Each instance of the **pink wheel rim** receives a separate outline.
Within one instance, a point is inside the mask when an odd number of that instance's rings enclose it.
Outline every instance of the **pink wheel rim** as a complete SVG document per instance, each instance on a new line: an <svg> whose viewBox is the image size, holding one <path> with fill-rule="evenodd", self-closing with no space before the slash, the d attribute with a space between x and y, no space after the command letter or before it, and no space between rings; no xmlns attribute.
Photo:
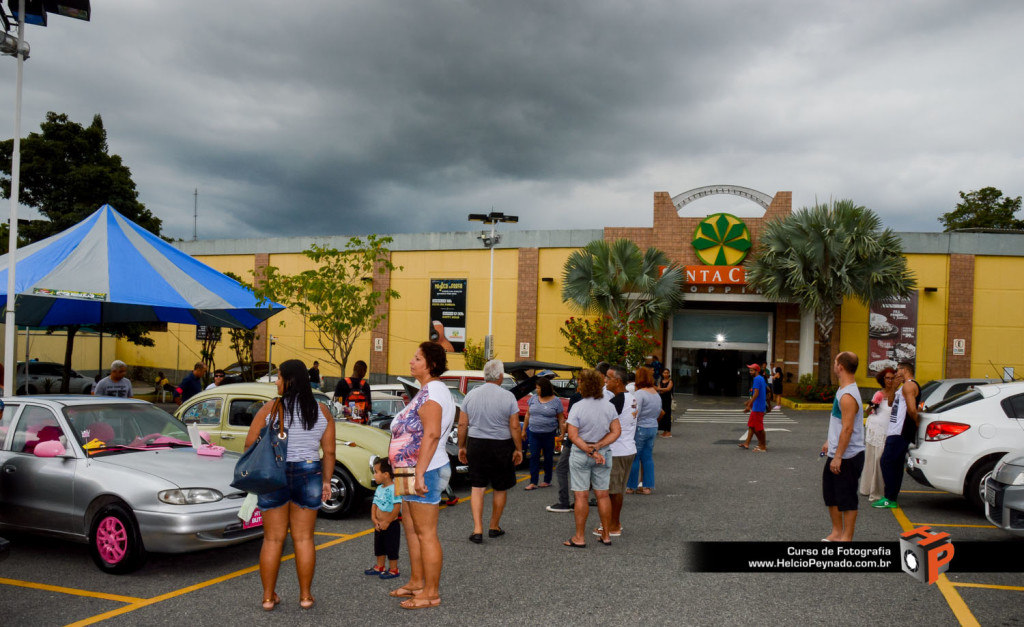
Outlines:
<svg viewBox="0 0 1024 627"><path fill-rule="evenodd" d="M98 552L103 561L109 564L117 564L123 559L127 551L127 531L121 521L116 516L109 516L101 521L97 528L95 541Z"/></svg>

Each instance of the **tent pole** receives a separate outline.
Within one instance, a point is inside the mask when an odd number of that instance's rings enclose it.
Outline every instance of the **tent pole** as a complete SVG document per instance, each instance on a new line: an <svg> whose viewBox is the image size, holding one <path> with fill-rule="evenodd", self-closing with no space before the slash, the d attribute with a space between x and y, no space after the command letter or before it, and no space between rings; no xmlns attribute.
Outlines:
<svg viewBox="0 0 1024 627"><path fill-rule="evenodd" d="M26 325L25 330L25 351L26 373L26 380L27 382L28 368L28 364L30 360L30 327Z"/></svg>

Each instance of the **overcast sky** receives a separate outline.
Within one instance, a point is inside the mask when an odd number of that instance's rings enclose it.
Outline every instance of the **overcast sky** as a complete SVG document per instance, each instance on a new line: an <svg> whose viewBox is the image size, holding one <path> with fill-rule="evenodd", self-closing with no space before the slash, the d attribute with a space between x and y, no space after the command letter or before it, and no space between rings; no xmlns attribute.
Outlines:
<svg viewBox="0 0 1024 627"><path fill-rule="evenodd" d="M519 229L548 229L652 225L652 192L676 194L708 184L734 184L766 192L793 191L795 208L830 198L850 198L874 210L897 231L940 231L937 217L955 207L959 192L994 186L1013 196L1024 194L1024 96L1024 2L945 0L832 2L789 0L733 2L590 0L442 1L93 0L91 23L51 15L48 28L27 26L32 55L25 65L22 133L36 132L47 111L64 112L83 125L101 113L111 148L131 168L141 201L164 222L164 235L192 239L193 190L199 188L199 238L471 230L466 214L494 210L520 216ZM761 207L742 199L717 195L686 214L723 210L760 216ZM0 110L13 112L16 62L0 57ZM0 138L13 135L13 113L0 117Z"/></svg>

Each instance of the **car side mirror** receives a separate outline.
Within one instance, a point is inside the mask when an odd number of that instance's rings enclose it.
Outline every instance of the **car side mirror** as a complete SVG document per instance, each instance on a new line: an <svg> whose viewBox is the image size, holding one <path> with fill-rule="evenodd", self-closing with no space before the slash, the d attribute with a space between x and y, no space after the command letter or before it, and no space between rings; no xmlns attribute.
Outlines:
<svg viewBox="0 0 1024 627"><path fill-rule="evenodd" d="M64 455L66 451L65 447L57 440L51 440L38 443L34 449L34 455L41 458L59 457Z"/></svg>

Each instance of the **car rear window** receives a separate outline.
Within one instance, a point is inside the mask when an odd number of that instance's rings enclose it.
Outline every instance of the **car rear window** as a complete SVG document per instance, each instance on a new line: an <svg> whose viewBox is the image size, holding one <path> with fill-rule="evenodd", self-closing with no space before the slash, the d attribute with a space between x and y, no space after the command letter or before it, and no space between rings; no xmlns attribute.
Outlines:
<svg viewBox="0 0 1024 627"><path fill-rule="evenodd" d="M941 413L975 402L983 397L977 390L968 390L956 395L945 399L927 408L928 413Z"/></svg>
<svg viewBox="0 0 1024 627"><path fill-rule="evenodd" d="M1024 418L1024 394L1020 394L1003 400L1001 403L1002 408L1008 417L1017 419Z"/></svg>

